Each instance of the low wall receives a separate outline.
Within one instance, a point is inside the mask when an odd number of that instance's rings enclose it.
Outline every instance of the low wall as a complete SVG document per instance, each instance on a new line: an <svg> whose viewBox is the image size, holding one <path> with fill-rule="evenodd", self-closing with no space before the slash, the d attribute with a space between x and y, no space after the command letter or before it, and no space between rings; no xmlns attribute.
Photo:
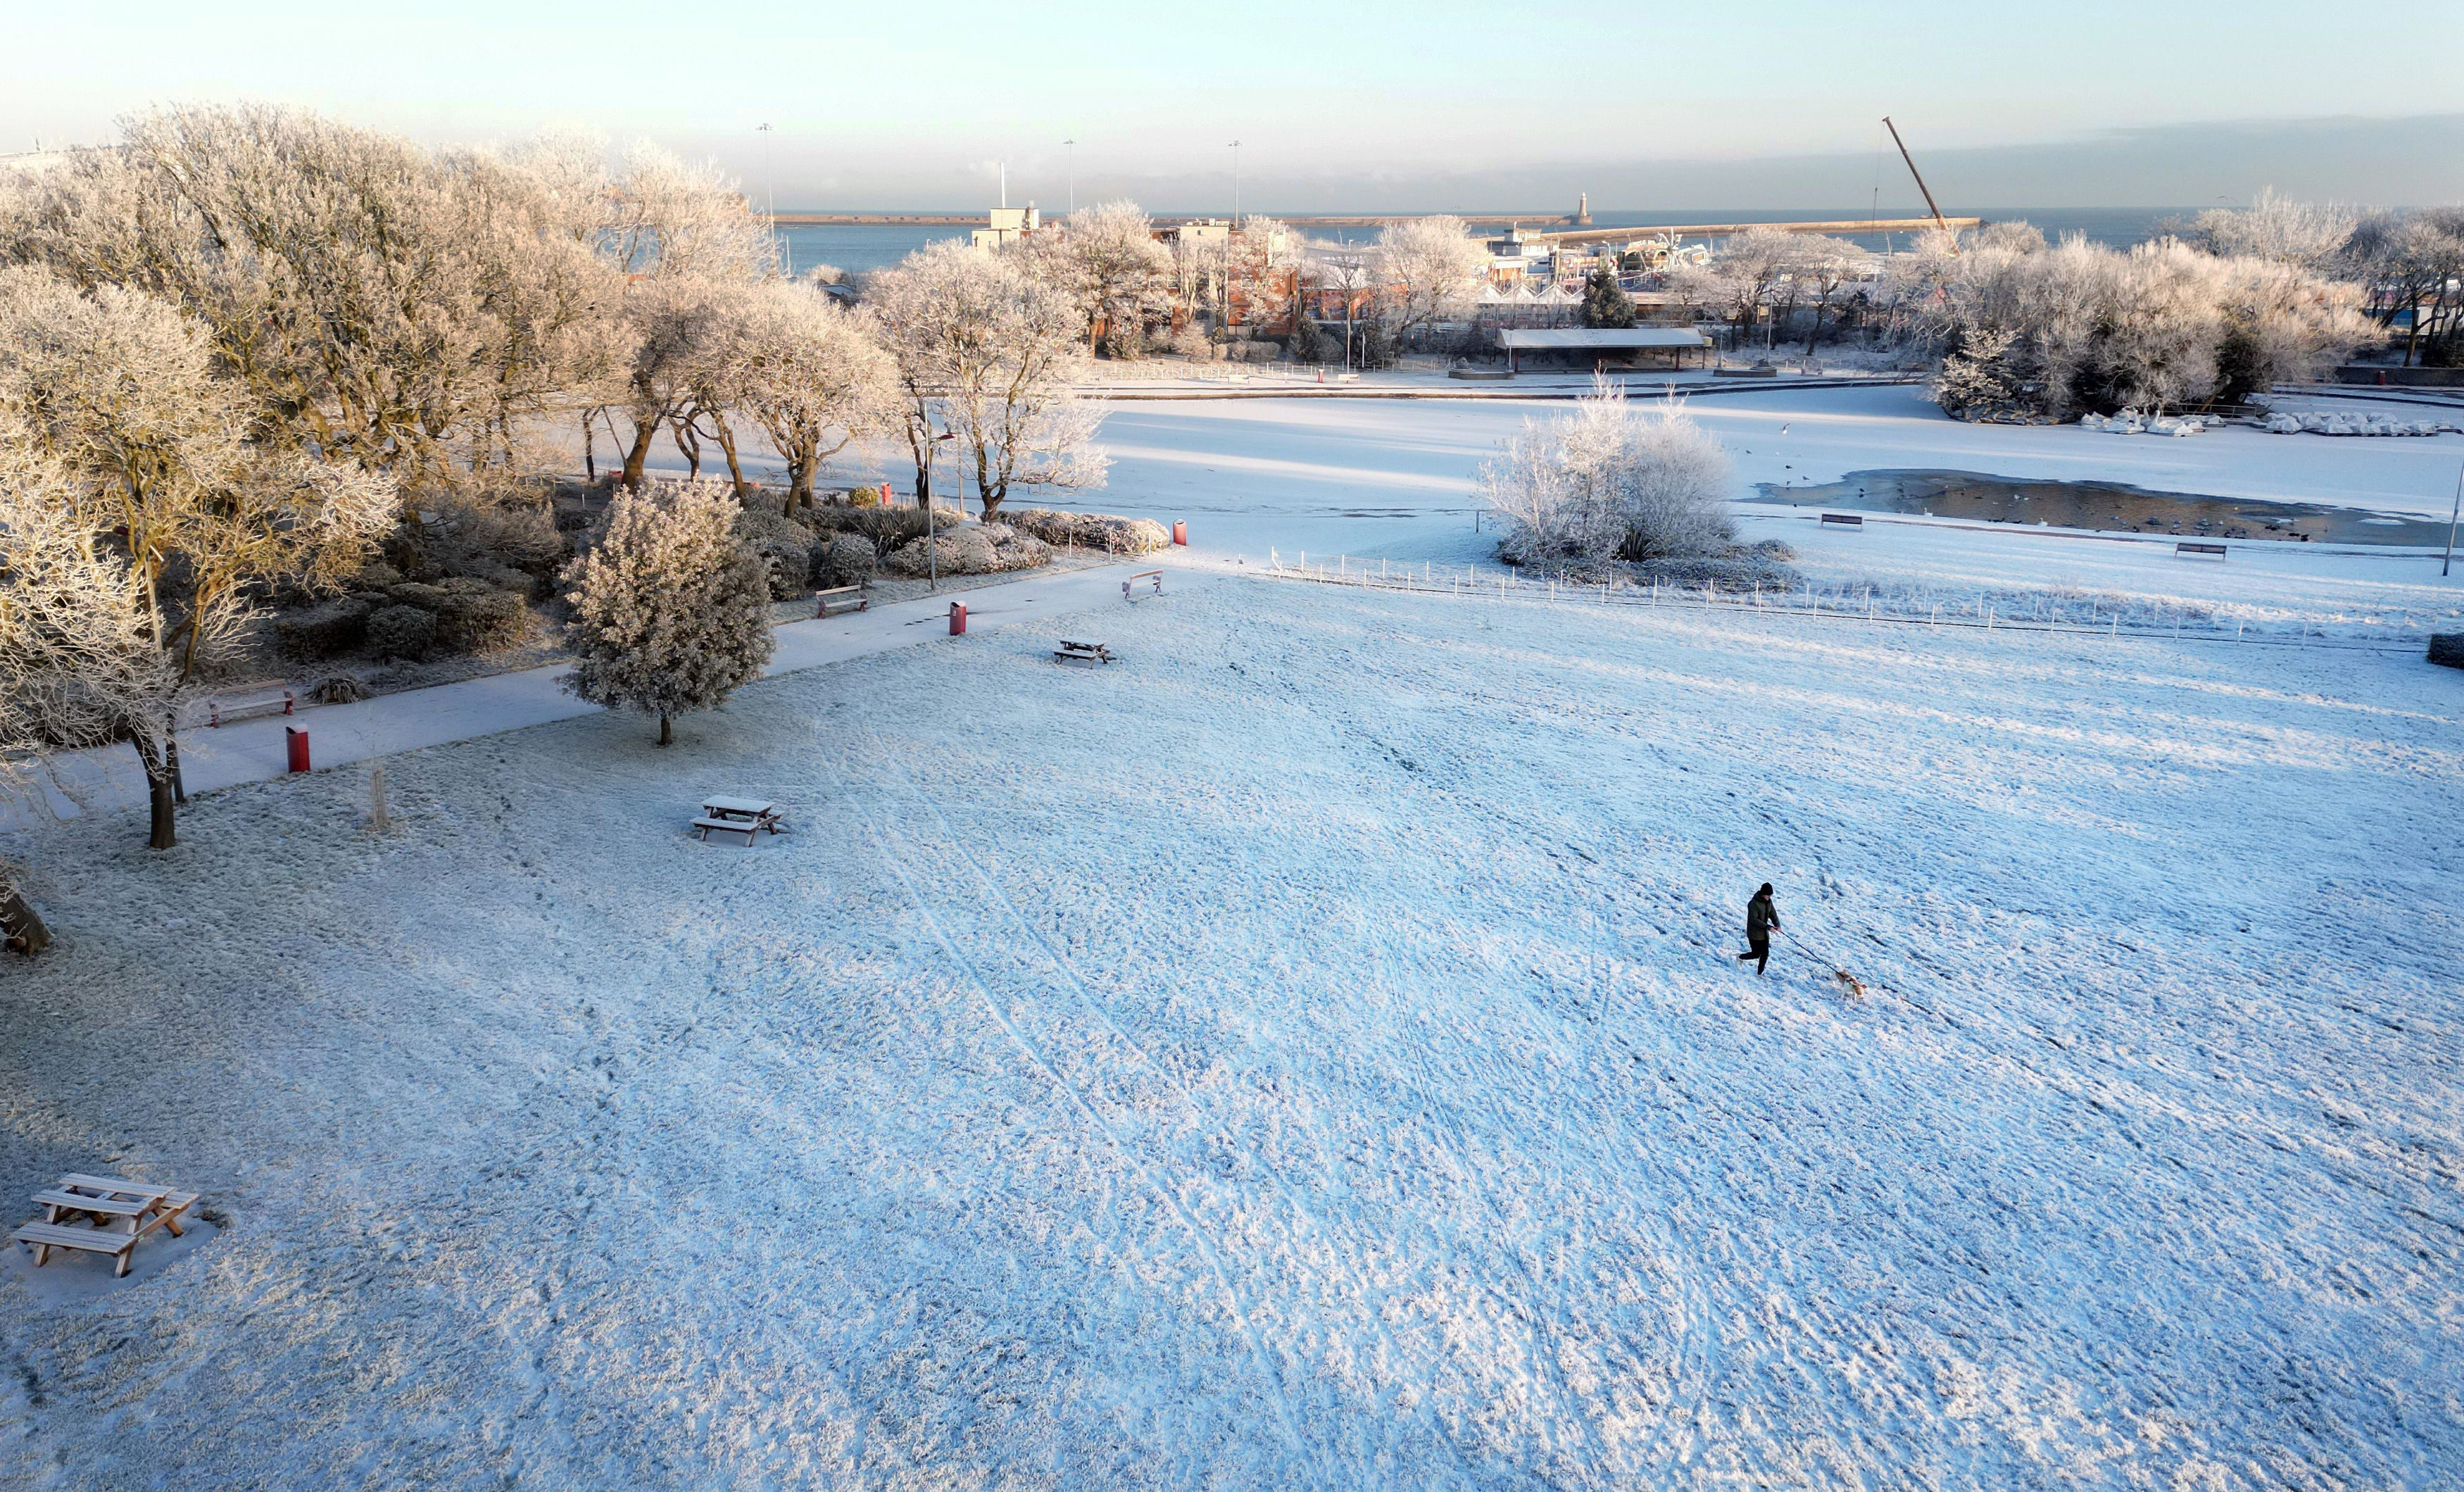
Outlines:
<svg viewBox="0 0 2464 1492"><path fill-rule="evenodd" d="M2339 384L2395 386L2464 386L2464 367L2396 367L2370 365L2343 365L2336 370L2336 379Z"/></svg>

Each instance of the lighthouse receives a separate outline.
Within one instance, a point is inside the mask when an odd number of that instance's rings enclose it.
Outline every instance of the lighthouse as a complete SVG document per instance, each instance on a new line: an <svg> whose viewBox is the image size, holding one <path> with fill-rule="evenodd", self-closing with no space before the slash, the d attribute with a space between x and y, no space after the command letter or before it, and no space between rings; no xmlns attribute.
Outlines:
<svg viewBox="0 0 2464 1492"><path fill-rule="evenodd" d="M1581 227L1591 226L1593 220L1589 211L1587 192L1578 194L1578 209L1572 220L1574 226Z"/></svg>

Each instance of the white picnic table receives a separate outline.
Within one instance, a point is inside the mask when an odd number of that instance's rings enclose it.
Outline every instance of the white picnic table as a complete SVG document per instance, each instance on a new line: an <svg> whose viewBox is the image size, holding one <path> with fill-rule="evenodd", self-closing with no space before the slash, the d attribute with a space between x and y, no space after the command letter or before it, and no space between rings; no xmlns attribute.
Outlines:
<svg viewBox="0 0 2464 1492"><path fill-rule="evenodd" d="M714 830L743 833L748 848L759 833L765 830L775 835L781 832L778 805L772 801L713 795L702 802L703 816L695 820L693 826L699 837L706 841Z"/></svg>

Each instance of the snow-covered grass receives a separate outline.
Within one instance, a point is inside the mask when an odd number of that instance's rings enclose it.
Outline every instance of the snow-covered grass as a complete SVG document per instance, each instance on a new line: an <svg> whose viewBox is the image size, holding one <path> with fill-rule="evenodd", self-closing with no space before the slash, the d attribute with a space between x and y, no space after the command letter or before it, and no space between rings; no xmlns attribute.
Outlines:
<svg viewBox="0 0 2464 1492"><path fill-rule="evenodd" d="M0 973L0 1187L21 1196L60 1170L116 1167L204 1191L222 1233L134 1287L66 1306L0 1281L0 1481L33 1486L2436 1486L2460 1463L2458 860L2464 693L2418 660L1505 603L1220 579L1141 604L768 679L657 751L634 719L582 718L392 758L394 833L369 835L356 770L204 799L168 856L69 825L36 847L54 954ZM797 832L757 851L690 842L683 826L707 791L779 797ZM1747 891L1770 878L1793 936L1761 980L1728 960ZM1082 672L1047 661L1052 635L1106 639L1125 661ZM1825 975L1836 960L1874 992L1853 1002Z"/></svg>

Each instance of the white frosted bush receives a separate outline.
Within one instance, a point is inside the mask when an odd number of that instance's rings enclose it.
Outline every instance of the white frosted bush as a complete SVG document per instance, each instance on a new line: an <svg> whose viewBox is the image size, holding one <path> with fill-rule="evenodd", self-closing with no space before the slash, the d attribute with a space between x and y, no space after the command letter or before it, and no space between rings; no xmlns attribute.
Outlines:
<svg viewBox="0 0 2464 1492"><path fill-rule="evenodd" d="M1169 532L1156 521L1108 515L1030 509L1003 513L1005 522L1048 545L1100 550L1112 554L1133 556L1159 552L1170 545Z"/></svg>
<svg viewBox="0 0 2464 1492"><path fill-rule="evenodd" d="M569 692L610 709L629 708L659 716L661 746L671 743L671 713L716 707L769 662L775 646L769 624L769 569L759 555L733 536L739 506L731 493L711 483L653 482L639 494L621 494L611 508L604 538L564 572L575 610L571 642L580 661L564 684Z"/></svg>
<svg viewBox="0 0 2464 1492"><path fill-rule="evenodd" d="M1513 526L1505 549L1513 560L1542 565L1700 557L1725 552L1734 536L1726 506L1734 472L1720 443L1671 405L1644 413L1629 406L1620 388L1601 382L1567 416L1530 421L1482 472L1483 494Z"/></svg>

